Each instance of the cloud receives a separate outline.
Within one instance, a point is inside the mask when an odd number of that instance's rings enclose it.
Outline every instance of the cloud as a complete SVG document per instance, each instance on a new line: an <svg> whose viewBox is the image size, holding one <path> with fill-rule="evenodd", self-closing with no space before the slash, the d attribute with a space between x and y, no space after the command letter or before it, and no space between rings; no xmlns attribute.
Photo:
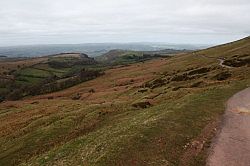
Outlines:
<svg viewBox="0 0 250 166"><path fill-rule="evenodd" d="M219 43L243 37L249 35L250 23L250 0L244 0L178 0L174 1L166 0L157 0L156 2L151 0L85 0L45 0L41 1L25 0L9 0L7 1L0 1L0 45L39 44L59 43L110 42L150 41L154 42L187 43Z"/></svg>

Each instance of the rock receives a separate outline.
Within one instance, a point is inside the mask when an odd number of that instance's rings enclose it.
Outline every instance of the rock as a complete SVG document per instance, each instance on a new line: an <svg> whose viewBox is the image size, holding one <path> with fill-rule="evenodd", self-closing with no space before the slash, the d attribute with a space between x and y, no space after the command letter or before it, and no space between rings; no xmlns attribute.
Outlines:
<svg viewBox="0 0 250 166"><path fill-rule="evenodd" d="M95 93L95 90L94 89L90 89L89 92L90 93Z"/></svg>
<svg viewBox="0 0 250 166"><path fill-rule="evenodd" d="M37 101L35 101L30 104L39 104L39 102Z"/></svg>
<svg viewBox="0 0 250 166"><path fill-rule="evenodd" d="M138 92L143 93L148 91L148 89L139 89Z"/></svg>
<svg viewBox="0 0 250 166"><path fill-rule="evenodd" d="M234 59L225 60L223 63L223 65L234 67L239 67L243 66L248 65L250 64L250 58L241 59L239 58L232 58Z"/></svg>
<svg viewBox="0 0 250 166"><path fill-rule="evenodd" d="M172 77L171 81L185 81L190 79L188 78L187 74L183 73L185 74L180 75L176 75Z"/></svg>
<svg viewBox="0 0 250 166"><path fill-rule="evenodd" d="M156 79L145 84L145 87L151 88L152 89L166 85L168 83L165 79L161 78L157 78L159 79Z"/></svg>
<svg viewBox="0 0 250 166"><path fill-rule="evenodd" d="M133 103L132 106L138 108L146 108L151 106L151 103L148 101L140 101Z"/></svg>
<svg viewBox="0 0 250 166"><path fill-rule="evenodd" d="M193 88L198 87L202 85L203 81L198 81L200 82L197 82L191 85L190 87Z"/></svg>
<svg viewBox="0 0 250 166"><path fill-rule="evenodd" d="M50 100L55 98L53 96L49 96L48 99Z"/></svg>
<svg viewBox="0 0 250 166"><path fill-rule="evenodd" d="M213 78L219 81L221 81L226 80L232 76L232 74L227 71L223 72L222 72L214 76Z"/></svg>
<svg viewBox="0 0 250 166"><path fill-rule="evenodd" d="M79 100L81 97L82 96L78 93L72 96L71 97L72 100Z"/></svg>
<svg viewBox="0 0 250 166"><path fill-rule="evenodd" d="M3 102L5 98L1 96L0 97L0 103Z"/></svg>
<svg viewBox="0 0 250 166"><path fill-rule="evenodd" d="M174 87L172 90L172 91L176 91L182 88L185 88L182 86L178 86L180 87Z"/></svg>
<svg viewBox="0 0 250 166"><path fill-rule="evenodd" d="M206 73L210 71L210 68L198 68L200 69L196 69L189 72L188 75L202 74Z"/></svg>

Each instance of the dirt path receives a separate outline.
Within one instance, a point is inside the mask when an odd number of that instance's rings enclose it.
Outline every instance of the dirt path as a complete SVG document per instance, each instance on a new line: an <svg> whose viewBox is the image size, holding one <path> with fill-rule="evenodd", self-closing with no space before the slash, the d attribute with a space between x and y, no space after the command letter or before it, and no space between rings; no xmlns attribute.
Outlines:
<svg viewBox="0 0 250 166"><path fill-rule="evenodd" d="M229 69L233 67L229 66L223 64L225 60L221 59L217 59L220 63L219 64L220 66L225 68L229 68Z"/></svg>
<svg viewBox="0 0 250 166"><path fill-rule="evenodd" d="M223 59L225 58L219 58L211 57L203 55L201 55L202 57L210 59L214 59L219 61L219 64L218 65L224 68L227 68L230 69L234 67L228 66L223 64L225 60ZM194 55L196 54L194 53L193 53ZM198 56L199 56L199 55L198 54Z"/></svg>
<svg viewBox="0 0 250 166"><path fill-rule="evenodd" d="M212 146L210 154L207 161L207 166L250 166L250 88L242 91L238 93L231 98L229 100L227 104L227 109L223 118L223 122L220 130Z"/></svg>

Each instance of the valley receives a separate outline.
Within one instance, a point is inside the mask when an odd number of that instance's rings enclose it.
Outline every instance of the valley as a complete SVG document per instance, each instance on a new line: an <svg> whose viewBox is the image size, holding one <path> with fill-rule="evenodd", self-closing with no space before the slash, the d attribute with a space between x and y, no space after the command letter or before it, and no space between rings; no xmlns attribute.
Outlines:
<svg viewBox="0 0 250 166"><path fill-rule="evenodd" d="M15 62L9 61L9 68L4 67L7 63L0 63L1 69L5 70L9 82L13 77L27 85L37 83L36 89L43 90L32 95L23 90L21 98L13 101L5 97L0 105L0 165L184 165L205 166L212 140L215 135L225 110L225 102L236 93L250 86L250 36L238 41L202 50L194 51L167 53L160 56L156 52L144 53L116 50L101 58L102 62L81 54L63 54L44 57ZM39 82L52 77L52 81L44 84L63 82L72 77L83 78L68 86L52 90L44 89ZM10 84L4 82L0 87L6 91L5 85ZM104 61L108 59L108 63Z"/></svg>

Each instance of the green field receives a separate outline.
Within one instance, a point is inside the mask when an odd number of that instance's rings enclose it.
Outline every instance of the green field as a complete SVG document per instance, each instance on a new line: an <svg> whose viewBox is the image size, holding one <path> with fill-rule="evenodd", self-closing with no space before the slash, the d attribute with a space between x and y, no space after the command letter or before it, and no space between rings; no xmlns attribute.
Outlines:
<svg viewBox="0 0 250 166"><path fill-rule="evenodd" d="M105 66L96 63L94 59L88 57L87 55L78 53L73 53L69 54L65 53L66 54L54 55L41 58L34 58L14 59L13 62L8 62L8 60L2 62L0 67L4 68L8 67L10 71L4 73L0 79L0 86L7 91L0 91L1 101L4 99L7 100L16 100L21 98L25 96L40 93L47 93L53 91L60 90L72 86L81 82L82 81L90 79L89 77L78 79L83 76L79 74L85 70L90 70L94 72L93 70L98 71L98 72L104 69ZM43 88L42 92L34 92L40 90L37 87ZM57 85L57 80L60 80L60 85ZM62 82L63 79L66 82Z"/></svg>
<svg viewBox="0 0 250 166"><path fill-rule="evenodd" d="M50 72L46 71L33 68L26 68L22 70L21 70L16 74L19 74L25 76L35 77L40 78L45 78L51 76Z"/></svg>

